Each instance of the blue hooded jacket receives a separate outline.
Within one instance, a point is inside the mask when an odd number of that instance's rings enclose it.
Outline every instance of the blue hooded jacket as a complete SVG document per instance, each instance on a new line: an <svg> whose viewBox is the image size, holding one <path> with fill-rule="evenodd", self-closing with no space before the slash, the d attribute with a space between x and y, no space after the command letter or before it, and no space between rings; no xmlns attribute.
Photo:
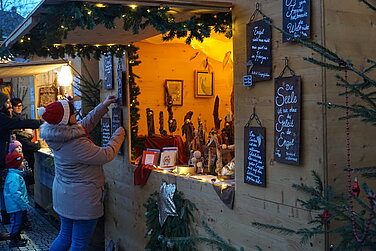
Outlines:
<svg viewBox="0 0 376 251"><path fill-rule="evenodd" d="M4 186L4 197L6 209L8 213L13 213L21 211L25 211L29 208L27 191L23 175L24 172L20 170L10 168L7 175Z"/></svg>

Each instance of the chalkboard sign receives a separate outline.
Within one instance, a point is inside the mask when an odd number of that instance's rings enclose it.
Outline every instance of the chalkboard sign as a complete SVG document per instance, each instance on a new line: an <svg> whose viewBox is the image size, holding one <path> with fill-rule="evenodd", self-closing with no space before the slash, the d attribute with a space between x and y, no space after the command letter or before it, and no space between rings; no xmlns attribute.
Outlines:
<svg viewBox="0 0 376 251"><path fill-rule="evenodd" d="M283 0L283 29L290 34L295 38L310 38L310 0ZM283 35L283 42L293 41L294 39L284 34Z"/></svg>
<svg viewBox="0 0 376 251"><path fill-rule="evenodd" d="M122 57L123 58L119 58L117 68L117 76L118 94L118 104L122 106L126 104L126 94L127 96L126 87L126 80L127 78L125 62L124 58Z"/></svg>
<svg viewBox="0 0 376 251"><path fill-rule="evenodd" d="M291 77L275 78L275 121L274 144L274 160L280 162L295 165L299 165L300 161L300 131L301 109L301 76L293 76Z"/></svg>
<svg viewBox="0 0 376 251"><path fill-rule="evenodd" d="M122 109L120 107L116 107L112 109L112 131L113 133L117 130L116 129L123 125ZM122 154L123 150L123 147L121 147L120 151L119 149L119 154Z"/></svg>
<svg viewBox="0 0 376 251"><path fill-rule="evenodd" d="M109 55L104 56L104 88L108 90L114 89L113 88L113 59L111 54L107 54Z"/></svg>
<svg viewBox="0 0 376 251"><path fill-rule="evenodd" d="M271 26L270 26L260 19L260 21L252 22L247 24L247 62L248 74L252 75L252 82L263 81L271 79L272 64L271 39Z"/></svg>
<svg viewBox="0 0 376 251"><path fill-rule="evenodd" d="M265 132L265 127L244 127L244 138L245 142L244 147L244 157L245 155L244 164L244 182L250 184L265 187L266 185L266 155Z"/></svg>
<svg viewBox="0 0 376 251"><path fill-rule="evenodd" d="M102 118L102 146L107 146L111 138L111 119L109 118Z"/></svg>

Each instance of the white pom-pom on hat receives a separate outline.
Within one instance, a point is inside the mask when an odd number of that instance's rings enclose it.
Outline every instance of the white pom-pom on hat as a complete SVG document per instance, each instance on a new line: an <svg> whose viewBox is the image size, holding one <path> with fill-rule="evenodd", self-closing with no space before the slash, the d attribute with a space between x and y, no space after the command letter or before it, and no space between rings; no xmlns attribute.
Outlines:
<svg viewBox="0 0 376 251"><path fill-rule="evenodd" d="M38 116L41 117L42 117L45 112L46 112L46 108L45 107L41 107L39 108L38 109Z"/></svg>

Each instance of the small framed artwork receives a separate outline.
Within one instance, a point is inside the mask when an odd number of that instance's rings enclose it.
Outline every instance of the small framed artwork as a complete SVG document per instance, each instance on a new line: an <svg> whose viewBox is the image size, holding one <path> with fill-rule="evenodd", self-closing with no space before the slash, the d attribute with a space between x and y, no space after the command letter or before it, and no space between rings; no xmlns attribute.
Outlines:
<svg viewBox="0 0 376 251"><path fill-rule="evenodd" d="M165 85L166 93L165 94L167 102L167 95L170 95L172 99L173 102L172 105L177 106L182 106L183 104L183 80L167 80L165 81Z"/></svg>
<svg viewBox="0 0 376 251"><path fill-rule="evenodd" d="M156 165L158 160L158 157L159 153L155 151L143 151L142 164L147 165Z"/></svg>
<svg viewBox="0 0 376 251"><path fill-rule="evenodd" d="M214 83L213 85L214 80L213 76L213 72L203 71L195 71L195 97L213 97L214 95Z"/></svg>
<svg viewBox="0 0 376 251"><path fill-rule="evenodd" d="M166 151L161 153L160 166L161 167L168 167L176 165L176 162L177 152L173 151Z"/></svg>

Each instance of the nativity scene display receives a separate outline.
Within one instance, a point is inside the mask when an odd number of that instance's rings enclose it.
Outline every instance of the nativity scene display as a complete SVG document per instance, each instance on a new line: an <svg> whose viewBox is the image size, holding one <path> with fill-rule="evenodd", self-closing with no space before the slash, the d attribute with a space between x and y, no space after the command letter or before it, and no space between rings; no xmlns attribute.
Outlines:
<svg viewBox="0 0 376 251"><path fill-rule="evenodd" d="M149 38L134 44L139 48L138 53L141 62L133 71L140 79L140 93L138 97L140 116L138 123L137 145L132 149L134 164L149 166L147 168L166 171L185 176L206 175L215 175L221 180L234 178L235 169L233 99L233 65L231 57L232 51L232 40L221 35L217 35L206 39L203 43L194 41L189 45L177 39L170 42L166 45L159 36ZM213 44L217 45L213 50Z"/></svg>

